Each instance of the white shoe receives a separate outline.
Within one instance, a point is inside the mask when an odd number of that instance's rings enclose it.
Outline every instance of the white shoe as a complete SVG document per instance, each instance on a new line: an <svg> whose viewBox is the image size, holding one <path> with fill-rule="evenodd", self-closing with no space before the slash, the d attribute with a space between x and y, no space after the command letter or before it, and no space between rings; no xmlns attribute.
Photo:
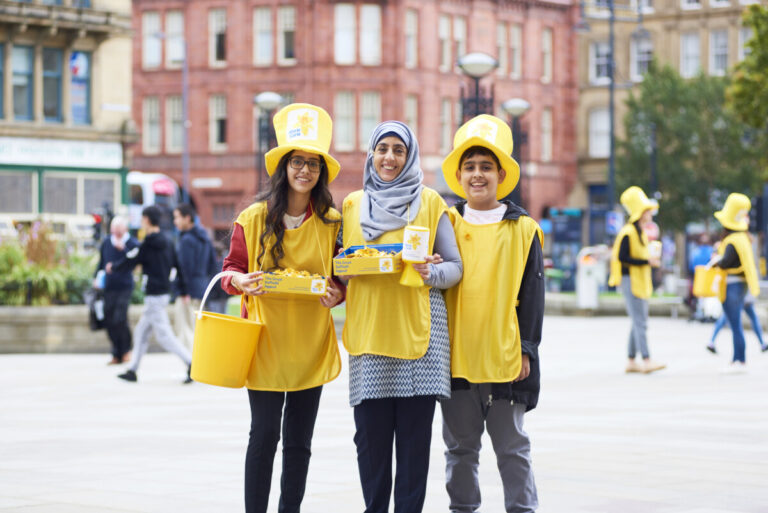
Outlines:
<svg viewBox="0 0 768 513"><path fill-rule="evenodd" d="M721 374L743 374L747 372L746 366L744 362L734 361L729 364L728 366L721 370Z"/></svg>

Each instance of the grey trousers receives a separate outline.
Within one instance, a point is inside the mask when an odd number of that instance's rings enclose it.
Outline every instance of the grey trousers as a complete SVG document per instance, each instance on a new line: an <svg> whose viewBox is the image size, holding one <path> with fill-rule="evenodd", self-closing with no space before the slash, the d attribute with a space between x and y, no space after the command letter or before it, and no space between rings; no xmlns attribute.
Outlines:
<svg viewBox="0 0 768 513"><path fill-rule="evenodd" d="M632 323L629 339L628 350L628 358L634 359L638 350L644 359L649 358L649 352L647 342L647 321L649 313L648 301L637 297L631 292L631 281L628 276L624 276L620 285L622 293L625 299L626 308Z"/></svg>
<svg viewBox="0 0 768 513"><path fill-rule="evenodd" d="M191 353L179 341L172 330L166 308L169 303L169 294L162 295L149 295L144 298L145 307L141 317L134 331L134 344L131 362L129 366L129 370L137 371L142 357L147 351L149 344L149 335L154 331L157 342L167 351L175 354L181 358L187 366L191 364Z"/></svg>
<svg viewBox="0 0 768 513"><path fill-rule="evenodd" d="M478 477L479 457L482 435L486 427L491 439L504 489L505 509L507 513L534 513L539 504L530 455L530 441L523 428L523 419L526 406L522 404L513 404L507 400L495 400L489 403L491 384L470 384L470 389L453 391L451 399L440 401L443 418L443 435L446 446L446 486L450 501L450 513L473 513L480 507L481 497Z"/></svg>

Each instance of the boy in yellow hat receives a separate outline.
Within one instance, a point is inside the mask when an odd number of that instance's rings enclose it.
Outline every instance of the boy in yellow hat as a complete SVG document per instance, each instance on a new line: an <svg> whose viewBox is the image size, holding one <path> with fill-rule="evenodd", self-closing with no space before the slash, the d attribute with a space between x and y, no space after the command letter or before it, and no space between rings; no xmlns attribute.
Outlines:
<svg viewBox="0 0 768 513"><path fill-rule="evenodd" d="M530 456L530 441L523 428L523 414L537 406L540 379L538 349L543 321L544 293L542 246L543 236L538 224L520 207L505 199L519 181L519 164L510 156L514 145L508 125L494 116L480 115L465 123L455 134L453 150L443 162L442 168L447 184L462 199L450 212L464 268L463 280L446 294L451 342L452 397L441 402L444 438L446 445L446 477L451 511L474 512L480 507L480 492L478 480L478 463L482 432L487 429L493 444L504 489L506 511L534 511L539 506Z"/></svg>
<svg viewBox="0 0 768 513"><path fill-rule="evenodd" d="M665 365L651 360L647 343L648 298L652 295L653 288L651 274L651 266L658 266L660 262L658 256L651 256L648 238L642 227L651 222L653 214L658 210L658 203L654 200L649 200L643 190L636 186L631 186L621 194L620 201L629 216L628 221L619 232L614 242L610 267L609 286L620 287L625 299L626 308L632 322L629 339L627 373L638 372L649 373L665 368ZM638 350L641 354L643 362L640 366L635 360Z"/></svg>

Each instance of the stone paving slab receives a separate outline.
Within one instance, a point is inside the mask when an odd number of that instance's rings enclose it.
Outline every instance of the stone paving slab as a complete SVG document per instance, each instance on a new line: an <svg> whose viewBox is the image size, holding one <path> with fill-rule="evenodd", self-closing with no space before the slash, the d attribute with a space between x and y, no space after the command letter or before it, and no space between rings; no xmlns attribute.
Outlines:
<svg viewBox="0 0 768 513"><path fill-rule="evenodd" d="M533 444L533 456L542 513L766 513L768 504L768 354L760 354L753 334L747 333L748 373L741 375L720 374L730 355L730 331L724 329L717 344L722 353L714 356L703 350L713 325L652 317L648 333L653 357L670 364L666 370L650 375L627 375L622 372L629 321L622 317L546 317L542 349L543 385L540 407L525 418ZM0 513L193 513L242 511L243 463L250 419L246 391L217 388L201 384L181 385L185 367L171 354L148 354L143 362L137 385L115 379L120 369L106 366L107 355L42 355L0 355ZM355 459L352 412L347 403L346 368L340 378L325 387L316 428L305 502L301 510L306 513L362 513L363 507ZM425 512L447 512L439 407L433 429L431 466ZM503 496L489 439L485 438L480 473L484 512L503 512ZM276 460L270 511L276 511L280 463Z"/></svg>

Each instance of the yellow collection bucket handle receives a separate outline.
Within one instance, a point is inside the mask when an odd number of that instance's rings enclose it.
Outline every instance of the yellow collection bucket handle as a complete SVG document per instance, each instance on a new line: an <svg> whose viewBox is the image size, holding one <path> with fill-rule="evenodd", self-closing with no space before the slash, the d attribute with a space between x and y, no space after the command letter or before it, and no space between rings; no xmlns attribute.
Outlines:
<svg viewBox="0 0 768 513"><path fill-rule="evenodd" d="M200 304L200 308L196 313L197 320L202 319L204 306L208 296L212 289L220 279L227 276L231 276L233 277L240 273L233 271L222 271L214 276L209 283Z"/></svg>

